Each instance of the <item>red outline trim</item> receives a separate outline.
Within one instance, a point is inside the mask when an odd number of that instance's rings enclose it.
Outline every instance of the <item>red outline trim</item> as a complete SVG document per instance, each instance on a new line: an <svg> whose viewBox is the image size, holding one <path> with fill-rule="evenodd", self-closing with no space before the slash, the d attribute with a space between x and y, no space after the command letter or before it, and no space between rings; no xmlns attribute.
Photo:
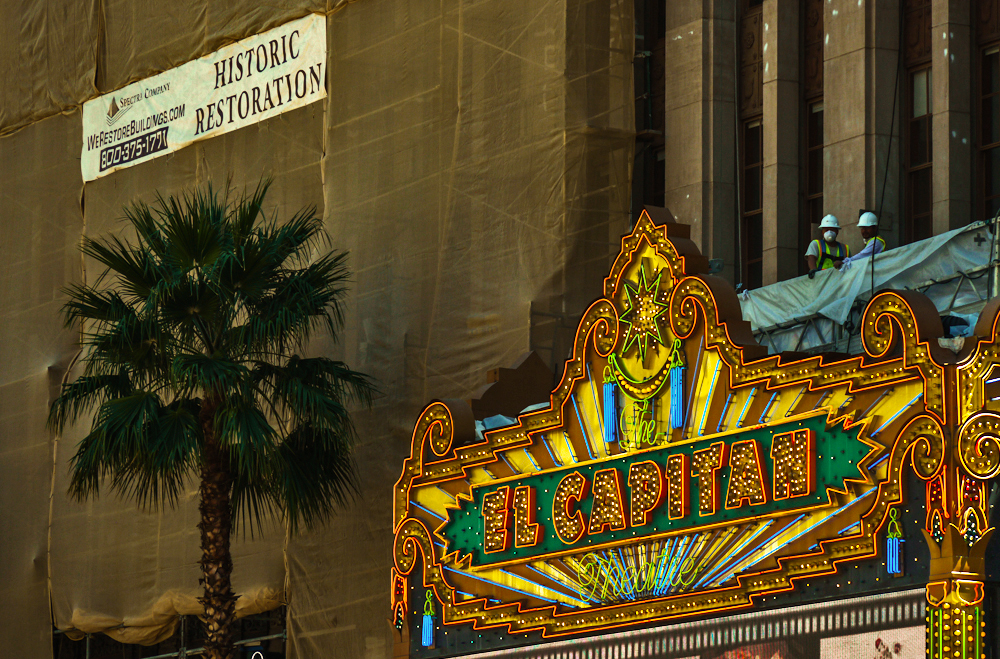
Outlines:
<svg viewBox="0 0 1000 659"><path fill-rule="evenodd" d="M655 461L648 460L629 464L628 486L630 490L629 503L629 519L631 527L643 526L649 523L652 512L660 505L665 497L666 483L659 465ZM637 487L642 486L649 481L645 478L640 482L635 482L632 475L642 466L651 466L655 472L658 489L653 504L644 509L635 505L633 493ZM641 518L637 522L637 512Z"/></svg>
<svg viewBox="0 0 1000 659"><path fill-rule="evenodd" d="M484 525L483 550L485 554L498 553L509 550L511 542L511 535L510 525L512 494L509 486L505 485L492 492L484 495L481 511ZM487 515L486 507L489 499L501 495L504 501L500 520L492 520L496 522L492 529L490 523L492 516ZM494 534L502 536L502 547L497 549L489 549L487 539Z"/></svg>
<svg viewBox="0 0 1000 659"><path fill-rule="evenodd" d="M621 474L617 468L610 468L597 471L594 475L592 490L592 504L591 513L587 530L587 535L597 535L604 532L606 526L612 531L624 530L627 526L627 521L625 516ZM595 517L594 510L600 505L603 509L611 504L608 501L610 497L598 494L598 482L605 480L605 475L610 473L614 484L617 498L617 509L620 525L613 522L601 522L595 531Z"/></svg>
<svg viewBox="0 0 1000 659"><path fill-rule="evenodd" d="M580 501L586 497L589 484L588 479L578 471L574 471L562 478L553 493L553 508L552 515L554 531L559 540L567 545L571 545L580 540L587 531L587 519L581 510L577 509L574 515L570 513L571 507L575 504L579 505ZM570 540L564 539L559 530L559 520L557 520L557 502L559 492L570 477L577 477L582 481L574 493L568 493L567 498L562 511L558 511L566 521L576 519L580 527L579 533Z"/></svg>
<svg viewBox="0 0 1000 659"><path fill-rule="evenodd" d="M727 462L727 444L723 442L715 442L708 447L693 452L692 467L692 477L699 481L698 515L702 517L714 515L719 509L721 489L718 482L718 472ZM711 486L709 495L712 505L711 512L702 512L703 490L703 480L708 480ZM719 453L714 465L706 465L707 472L698 463L698 458L703 455L708 456L715 452Z"/></svg>
<svg viewBox="0 0 1000 659"><path fill-rule="evenodd" d="M536 546L539 541L541 533L541 526L535 521L537 508L535 487L530 485L523 485L515 488L513 500L514 516L514 544L516 548ZM518 539L518 528L522 523L529 532L533 530L533 540L529 543L521 544ZM524 519L520 519L521 515L517 507L519 496L523 491L525 499L526 497Z"/></svg>

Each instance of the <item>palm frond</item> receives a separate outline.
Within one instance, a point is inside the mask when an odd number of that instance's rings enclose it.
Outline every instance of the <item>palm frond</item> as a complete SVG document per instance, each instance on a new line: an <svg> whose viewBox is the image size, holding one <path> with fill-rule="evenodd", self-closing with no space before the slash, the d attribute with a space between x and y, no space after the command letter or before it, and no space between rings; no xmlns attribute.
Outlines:
<svg viewBox="0 0 1000 659"><path fill-rule="evenodd" d="M229 220L234 244L238 246L243 244L246 239L250 236L253 228L262 213L264 199L272 183L272 179L270 177L261 179L253 193L249 195L244 194L230 212Z"/></svg>
<svg viewBox="0 0 1000 659"><path fill-rule="evenodd" d="M214 462L204 456L221 449L225 458L225 478L231 481L234 518L252 532L268 518L283 514L294 528L320 522L358 493L358 479L351 453L356 436L351 409L370 405L377 390L369 377L326 357L301 358L293 353L320 331L336 338L344 322L343 304L349 279L347 253L317 249L328 239L315 207L304 208L282 223L264 213L270 180L262 179L253 191L220 193L209 186L177 195L157 196L151 206L137 201L124 209L125 222L135 230L134 242L115 236L85 240L80 250L106 268L92 284L69 286L63 313L68 326L80 324L85 351L83 375L63 387L50 409L49 424L59 430L92 412L90 428L71 460L71 495L85 500L105 487L145 508L174 503L188 480Z"/></svg>
<svg viewBox="0 0 1000 659"><path fill-rule="evenodd" d="M133 386L124 370L120 370L116 373L108 375L82 376L71 382L63 385L60 394L51 405L48 422L49 426L60 433L68 423L73 423L86 411L111 399L130 395L133 391Z"/></svg>
<svg viewBox="0 0 1000 659"><path fill-rule="evenodd" d="M172 196L167 198L157 195L156 203L171 265L184 272L197 268L211 267L228 242L225 229L226 201L214 194L210 186L205 190L197 190L183 195L179 198Z"/></svg>
<svg viewBox="0 0 1000 659"><path fill-rule="evenodd" d="M97 321L103 323L115 323L121 321L127 316L134 315L133 311L115 290L99 290L80 284L75 284L63 289L69 298L63 309L66 328L83 321Z"/></svg>
<svg viewBox="0 0 1000 659"><path fill-rule="evenodd" d="M194 462L200 443L200 435L193 401L179 402L165 408L155 393L140 391L102 403L97 413L91 431L80 443L71 461L71 474L70 494L81 501L96 495L104 481L110 478L110 486L120 497L134 501L144 508L155 508L162 504L171 504L175 501Z"/></svg>
<svg viewBox="0 0 1000 659"><path fill-rule="evenodd" d="M114 276L116 285L129 296L141 300L146 300L160 282L165 274L152 257L150 252L129 244L117 236L113 236L102 241L89 238L84 238L81 250L85 255L93 258L108 268L108 273Z"/></svg>
<svg viewBox="0 0 1000 659"><path fill-rule="evenodd" d="M294 429L279 447L275 459L275 485L284 508L286 517L293 532L303 525L309 528L326 519L335 508L347 505L361 492L349 440L332 430L317 428L307 424Z"/></svg>

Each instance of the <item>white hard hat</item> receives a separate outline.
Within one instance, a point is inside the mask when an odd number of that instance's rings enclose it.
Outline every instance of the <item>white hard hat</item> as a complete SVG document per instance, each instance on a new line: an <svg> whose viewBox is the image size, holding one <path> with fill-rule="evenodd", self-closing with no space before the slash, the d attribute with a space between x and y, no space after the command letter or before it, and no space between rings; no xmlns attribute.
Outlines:
<svg viewBox="0 0 1000 659"><path fill-rule="evenodd" d="M832 214L828 214L822 218L819 228L831 228L839 230L840 228L838 218Z"/></svg>
<svg viewBox="0 0 1000 659"><path fill-rule="evenodd" d="M878 227L878 220L875 214L869 211L862 213L859 219L858 227Z"/></svg>

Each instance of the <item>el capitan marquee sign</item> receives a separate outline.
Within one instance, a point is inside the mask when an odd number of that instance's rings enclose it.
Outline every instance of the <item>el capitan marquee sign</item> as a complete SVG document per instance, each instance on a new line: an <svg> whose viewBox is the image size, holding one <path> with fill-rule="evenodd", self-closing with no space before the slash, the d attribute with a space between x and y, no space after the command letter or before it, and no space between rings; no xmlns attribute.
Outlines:
<svg viewBox="0 0 1000 659"><path fill-rule="evenodd" d="M446 624L469 624L557 636L748 607L757 597L794 589L796 580L835 573L840 562L868 558L886 560L886 547L899 547L890 512L901 499L904 470L912 469L927 485L926 537L933 555L928 593L931 615L944 606L980 625L984 550L989 538L985 483L1000 470L999 418L984 384L1000 363L994 329L999 305L989 304L976 331L983 337L957 356L936 347L941 322L929 301L912 293L881 292L869 303L862 320L863 356L770 355L753 340L731 287L707 273L707 263L687 237L687 227L669 222L657 226L644 211L605 280L604 293L580 318L572 355L547 407L520 414L514 424L476 434L472 411L465 401L435 401L421 413L394 497L393 609L398 626L407 613L405 577L416 572L427 588L423 614ZM939 654L952 649L942 618L938 625Z"/></svg>

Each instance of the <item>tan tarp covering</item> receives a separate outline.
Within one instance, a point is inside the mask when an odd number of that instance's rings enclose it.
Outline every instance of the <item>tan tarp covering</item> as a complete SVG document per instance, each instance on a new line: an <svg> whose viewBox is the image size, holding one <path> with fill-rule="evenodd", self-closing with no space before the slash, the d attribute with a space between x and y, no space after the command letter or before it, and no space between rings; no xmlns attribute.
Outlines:
<svg viewBox="0 0 1000 659"><path fill-rule="evenodd" d="M0 205L4 212L0 234L0 413L0 616L11 630L4 642L4 657L48 657L52 648L47 582L48 527L53 448L51 437L45 428L48 401L61 376L60 366L65 366L76 351L74 334L64 331L57 314L61 304L59 288L80 275L80 256L76 248L82 226L80 201L83 186L78 164L76 143L81 139L81 120L79 112L38 122L0 141Z"/></svg>
<svg viewBox="0 0 1000 659"><path fill-rule="evenodd" d="M78 106L93 93L97 62L96 55L98 36L95 6L99 0L82 0L71 2L58 2L54 0L29 0L22 2L7 1L3 5L3 20L0 24L0 62L3 66L3 83L0 87L0 134L11 132L29 123Z"/></svg>
<svg viewBox="0 0 1000 659"><path fill-rule="evenodd" d="M340 344L311 346L376 376L384 393L373 413L358 416L362 438L358 459L365 488L363 498L324 528L287 539L280 527L256 540L235 542L235 581L243 614L289 602L289 652L294 657L390 657L393 639L388 619L392 484L397 477L416 412L433 397L472 395L489 368L508 365L529 347L530 307L577 315L599 292L600 281L627 227L633 132L631 74L633 20L630 1L524 0L364 0L340 7L178 2L152 4L123 0L92 8L98 17L75 55L26 72L66 86L65 75L84 79L87 88L68 92L78 106L96 88L111 89L314 9L328 11L328 100L83 185L79 173L80 119L78 111L40 121L0 140L5 218L3 235L4 359L0 361L0 432L3 541L0 548L5 620L19 630L12 656L48 656L50 622L73 633L106 631L122 641L151 643L173 632L177 614L197 612L198 549L194 487L177 510L146 514L108 497L83 505L66 499L67 463L81 428L53 441L44 426L46 406L75 352L74 337L58 324L59 286L98 274L74 252L79 236L116 232L123 203L203 182L253 184L263 172L276 177L269 202L284 216L304 205L316 205L325 216L334 247L350 249L354 279L347 324ZM5 98L2 131L66 106L55 101Z"/></svg>

